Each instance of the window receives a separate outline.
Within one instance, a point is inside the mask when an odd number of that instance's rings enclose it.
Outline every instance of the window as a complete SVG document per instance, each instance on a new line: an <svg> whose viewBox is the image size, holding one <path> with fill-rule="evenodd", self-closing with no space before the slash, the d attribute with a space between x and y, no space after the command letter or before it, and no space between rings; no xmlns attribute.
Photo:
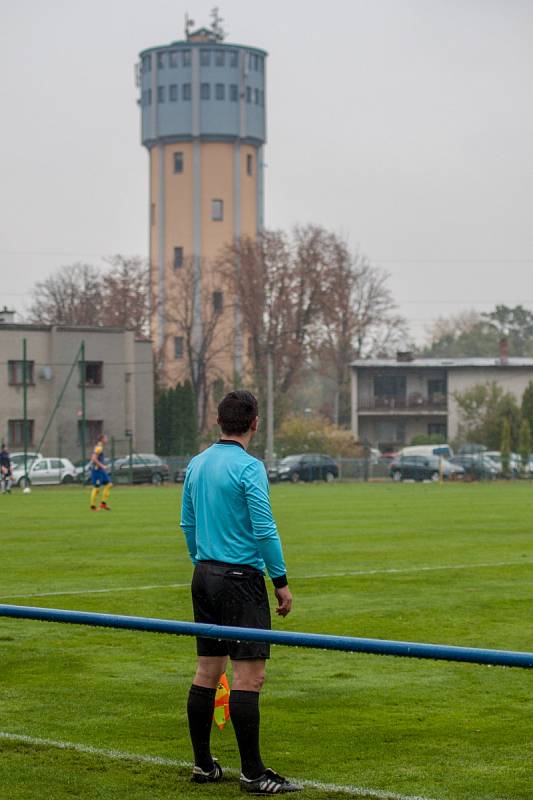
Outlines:
<svg viewBox="0 0 533 800"><path fill-rule="evenodd" d="M157 63L158 69L163 69L165 65L164 60L164 53L158 53L157 58Z"/></svg>
<svg viewBox="0 0 533 800"><path fill-rule="evenodd" d="M250 86L246 87L246 101L247 103L251 103L252 101L252 90Z"/></svg>
<svg viewBox="0 0 533 800"><path fill-rule="evenodd" d="M201 49L200 52L200 62L201 66L210 66L211 62L211 51L208 49Z"/></svg>
<svg viewBox="0 0 533 800"><path fill-rule="evenodd" d="M151 203L151 207L150 216L151 225L155 225L156 221L156 205L155 203Z"/></svg>
<svg viewBox="0 0 533 800"><path fill-rule="evenodd" d="M158 102L164 103L165 99L165 87L163 86L158 86L158 93L157 91L158 97Z"/></svg>
<svg viewBox="0 0 533 800"><path fill-rule="evenodd" d="M265 103L264 98L264 91L262 90L260 90L260 104L263 108Z"/></svg>
<svg viewBox="0 0 533 800"><path fill-rule="evenodd" d="M443 377L438 379L428 379L428 395L430 400L437 399L445 398L446 392L446 381Z"/></svg>
<svg viewBox="0 0 533 800"><path fill-rule="evenodd" d="M212 199L212 221L223 221L223 199Z"/></svg>
<svg viewBox="0 0 533 800"><path fill-rule="evenodd" d="M177 151L173 153L174 157L174 173L179 173L183 172L183 163L184 165L183 156L183 151Z"/></svg>
<svg viewBox="0 0 533 800"><path fill-rule="evenodd" d="M215 63L217 67L223 67L225 64L225 55L224 51L219 49L215 51Z"/></svg>
<svg viewBox="0 0 533 800"><path fill-rule="evenodd" d="M210 98L210 84L208 83L201 83L201 99L204 100L209 100Z"/></svg>
<svg viewBox="0 0 533 800"><path fill-rule="evenodd" d="M175 51L170 51L168 55L169 55L169 67L172 68L176 68L177 66L177 52Z"/></svg>
<svg viewBox="0 0 533 800"><path fill-rule="evenodd" d="M24 420L20 419L8 420L8 445L11 447L24 447ZM33 446L34 441L34 420L30 419L26 420L27 426L27 444Z"/></svg>
<svg viewBox="0 0 533 800"><path fill-rule="evenodd" d="M91 420L85 419L85 445L96 443L99 437L103 432L103 420ZM81 437L83 425L83 420L78 420L78 443L81 444Z"/></svg>
<svg viewBox="0 0 533 800"><path fill-rule="evenodd" d="M383 375L374 377L374 396L377 397L400 398L405 398L406 394L406 377L398 375Z"/></svg>
<svg viewBox="0 0 533 800"><path fill-rule="evenodd" d="M20 360L10 360L8 363L8 385L23 385L24 381L24 361ZM34 384L34 361L26 361L26 380L27 384Z"/></svg>
<svg viewBox="0 0 533 800"><path fill-rule="evenodd" d="M260 93L259 89L256 88L254 91L254 96L255 104L258 105L260 104Z"/></svg>
<svg viewBox="0 0 533 800"><path fill-rule="evenodd" d="M225 100L225 85L221 83L217 83L215 89L215 95L217 100Z"/></svg>
<svg viewBox="0 0 533 800"><path fill-rule="evenodd" d="M251 176L253 173L253 158L252 154L247 154L246 159L246 168L247 174Z"/></svg>
<svg viewBox="0 0 533 800"><path fill-rule="evenodd" d="M177 84L171 84L169 87L169 101L174 102L178 100L178 88Z"/></svg>
<svg viewBox="0 0 533 800"><path fill-rule="evenodd" d="M429 436L436 435L442 436L445 440L447 437L447 428L446 423L428 423L427 427Z"/></svg>
<svg viewBox="0 0 533 800"><path fill-rule="evenodd" d="M150 55L146 55L145 57L144 55L142 62L143 68L143 72L147 73L151 71L151 57Z"/></svg>
<svg viewBox="0 0 533 800"><path fill-rule="evenodd" d="M183 267L183 247L179 246L180 247L174 247L174 269Z"/></svg>
<svg viewBox="0 0 533 800"><path fill-rule="evenodd" d="M190 67L191 65L191 51L188 49L182 51L182 63L183 67Z"/></svg>
<svg viewBox="0 0 533 800"><path fill-rule="evenodd" d="M213 309L214 313L221 313L223 309L223 291L214 291L212 295Z"/></svg>
<svg viewBox="0 0 533 800"><path fill-rule="evenodd" d="M147 105L151 105L152 103L152 90L148 88L146 97L147 99Z"/></svg>
<svg viewBox="0 0 533 800"><path fill-rule="evenodd" d="M238 51L234 50L233 50L229 52L229 63L230 67L237 67L238 65Z"/></svg>
<svg viewBox="0 0 533 800"><path fill-rule="evenodd" d="M184 350L183 341L183 337L174 337L174 356L177 360L183 358Z"/></svg>
<svg viewBox="0 0 533 800"><path fill-rule="evenodd" d="M186 83L182 85L182 100L185 101L190 101L191 99L191 85L190 83Z"/></svg>
<svg viewBox="0 0 533 800"><path fill-rule="evenodd" d="M229 88L230 90L230 101L235 102L239 101L238 100L238 86L235 84L231 84Z"/></svg>
<svg viewBox="0 0 533 800"><path fill-rule="evenodd" d="M103 361L86 361L83 365L79 365L82 371L81 376L86 386L102 386L103 382ZM83 366L86 368L83 374Z"/></svg>
<svg viewBox="0 0 533 800"><path fill-rule="evenodd" d="M259 70L262 73L264 73L264 57L260 56L258 56Z"/></svg>

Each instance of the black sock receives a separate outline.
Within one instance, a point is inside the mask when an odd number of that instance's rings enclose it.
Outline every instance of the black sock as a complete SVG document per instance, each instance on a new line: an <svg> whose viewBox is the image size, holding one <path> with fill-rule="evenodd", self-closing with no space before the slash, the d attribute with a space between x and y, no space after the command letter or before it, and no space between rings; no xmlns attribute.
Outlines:
<svg viewBox="0 0 533 800"><path fill-rule="evenodd" d="M242 772L248 779L254 779L258 777L266 770L261 758L259 746L259 729L260 725L259 702L259 693L251 691L232 690L230 694L230 716L235 732L240 753Z"/></svg>
<svg viewBox="0 0 533 800"><path fill-rule="evenodd" d="M195 765L208 772L215 768L210 749L210 738L216 689L192 684L189 692L187 709L190 735L194 756Z"/></svg>

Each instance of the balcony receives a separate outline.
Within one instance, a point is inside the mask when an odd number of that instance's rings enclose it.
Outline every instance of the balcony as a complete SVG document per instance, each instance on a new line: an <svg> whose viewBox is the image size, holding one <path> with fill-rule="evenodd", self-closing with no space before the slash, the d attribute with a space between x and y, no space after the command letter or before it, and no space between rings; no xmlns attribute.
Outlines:
<svg viewBox="0 0 533 800"><path fill-rule="evenodd" d="M359 398L358 403L358 413L380 413L421 414L445 414L447 411L447 399L446 395L440 394L434 394L430 396L425 396L418 393L414 393L409 395L395 396L376 396Z"/></svg>

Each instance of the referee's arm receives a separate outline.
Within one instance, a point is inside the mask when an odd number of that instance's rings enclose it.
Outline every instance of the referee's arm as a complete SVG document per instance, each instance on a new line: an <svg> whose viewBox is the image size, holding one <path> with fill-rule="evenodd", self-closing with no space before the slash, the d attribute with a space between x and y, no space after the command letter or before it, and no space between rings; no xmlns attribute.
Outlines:
<svg viewBox="0 0 533 800"><path fill-rule="evenodd" d="M263 464L257 461L246 468L243 474L243 481L247 505L254 535L260 553L265 563L266 569L274 585L275 593L279 605L276 611L280 616L285 616L290 612L292 605L292 596L289 590L285 564L280 538L272 513L270 499L268 478Z"/></svg>
<svg viewBox="0 0 533 800"><path fill-rule="evenodd" d="M193 564L196 564L196 555L197 551L196 538L196 519L190 488L189 474L187 470L184 485L182 499L181 520L180 525L184 532L188 551Z"/></svg>

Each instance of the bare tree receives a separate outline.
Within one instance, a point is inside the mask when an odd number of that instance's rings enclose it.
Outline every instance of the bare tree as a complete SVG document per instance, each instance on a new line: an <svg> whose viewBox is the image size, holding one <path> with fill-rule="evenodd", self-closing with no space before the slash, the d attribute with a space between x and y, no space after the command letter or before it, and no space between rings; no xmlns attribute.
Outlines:
<svg viewBox="0 0 533 800"><path fill-rule="evenodd" d="M168 288L167 299L165 304L166 318L171 324L172 336L177 335L182 338L187 374L196 396L198 425L200 432L205 432L207 426L209 393L216 379L222 377L222 372L217 366L221 353L227 349L227 344L217 335L223 311L215 307L210 289L207 285L207 281L201 277L201 273L205 273L205 262L202 270L197 270L195 258L191 256L184 259L183 266L174 272L172 283ZM169 346L168 337L163 347Z"/></svg>
<svg viewBox="0 0 533 800"><path fill-rule="evenodd" d="M322 298L322 312L315 325L315 353L322 372L332 378L334 383L333 420L336 424L346 424L349 418L349 364L354 358L388 354L406 339L407 333L405 320L396 313L396 305L386 284L388 277L386 273L370 264L363 256L351 253L345 243L335 235L331 235L328 242L328 265L325 277L325 286Z"/></svg>
<svg viewBox="0 0 533 800"><path fill-rule="evenodd" d="M136 256L130 257L118 255L106 260L111 269L104 274L102 286L102 324L135 330L138 335L146 335L148 331L149 313L148 290L148 266L146 260Z"/></svg>
<svg viewBox="0 0 533 800"><path fill-rule="evenodd" d="M62 266L53 274L42 281L36 283L32 291L32 300L27 312L31 322L50 324L69 325L102 325L102 288L100 272L94 266L84 263Z"/></svg>

